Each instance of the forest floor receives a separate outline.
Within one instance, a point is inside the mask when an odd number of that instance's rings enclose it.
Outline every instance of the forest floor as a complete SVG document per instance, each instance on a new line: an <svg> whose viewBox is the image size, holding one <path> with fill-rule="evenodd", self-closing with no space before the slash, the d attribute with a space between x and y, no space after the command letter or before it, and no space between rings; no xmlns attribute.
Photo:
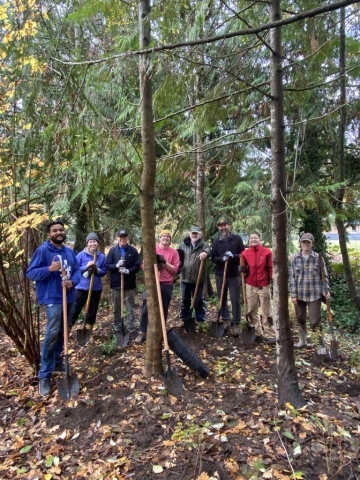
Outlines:
<svg viewBox="0 0 360 480"><path fill-rule="evenodd" d="M111 356L104 354L104 344L109 345L112 321L111 310L100 308L94 335L87 347L78 347L74 331L70 340L70 363L79 379L81 388L79 396L66 403L58 395L55 383L51 396L43 399L38 393L38 382L24 358L19 355L6 336L0 338L0 479L46 479L172 479L176 480L279 479L304 478L309 480L360 479L360 382L356 359L360 360L359 336L339 334L341 356L335 361L317 356L314 347L295 352L300 388L307 405L298 411L290 405L279 408L277 404L276 347L264 344L245 345L241 339L228 336L218 339L212 338L207 330L197 333L191 340L180 326L179 301L175 297L170 311L169 322L211 369L209 378L203 379L193 372L174 355L170 358L178 371L184 386L184 395L180 398L169 395L160 379L143 377L145 345L130 345ZM209 305L208 320L216 318L215 306Z"/></svg>

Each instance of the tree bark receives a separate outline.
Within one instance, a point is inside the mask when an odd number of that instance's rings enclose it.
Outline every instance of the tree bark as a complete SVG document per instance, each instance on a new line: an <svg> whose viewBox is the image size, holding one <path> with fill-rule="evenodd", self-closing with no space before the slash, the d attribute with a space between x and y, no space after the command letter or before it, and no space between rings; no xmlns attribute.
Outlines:
<svg viewBox="0 0 360 480"><path fill-rule="evenodd" d="M144 375L148 376L157 375L162 372L162 360L161 356L162 334L159 308L156 289L154 269L153 265L156 263L155 236L154 193L155 189L156 167L155 138L153 124L152 93L152 72L150 58L150 54L142 54L139 60L141 124L141 132L143 156L143 166L140 187L140 207L142 230L142 237L144 260L144 272L149 322L147 336ZM139 7L139 38L140 48L147 48L150 43L150 0L141 0Z"/></svg>
<svg viewBox="0 0 360 480"><path fill-rule="evenodd" d="M345 136L347 112L346 109L346 74L345 70L346 66L345 31L345 8L340 9L340 59L339 63L340 91L340 115L338 131L338 147L337 164L335 169L336 173L336 182L344 182L345 178ZM346 239L346 231L345 224L342 218L341 212L343 209L343 201L345 193L345 188L343 187L336 192L336 206L337 212L341 214L336 217L335 221L339 237L339 242L344 268L345 276L350 294L358 310L358 320L360 317L360 295L357 289L354 278L349 257ZM357 320L355 325L359 322Z"/></svg>
<svg viewBox="0 0 360 480"><path fill-rule="evenodd" d="M286 177L284 143L283 81L281 47L281 26L270 30L271 59L270 74L271 94L272 98L271 109L271 146L272 156L271 160L272 172L272 237L274 272L274 289L273 316L277 341L278 398L280 406L288 402L297 408L305 404L298 385L294 354L293 341L291 333L288 306L288 271L286 251L287 216L286 209ZM272 22L280 20L280 0L272 0L270 5Z"/></svg>

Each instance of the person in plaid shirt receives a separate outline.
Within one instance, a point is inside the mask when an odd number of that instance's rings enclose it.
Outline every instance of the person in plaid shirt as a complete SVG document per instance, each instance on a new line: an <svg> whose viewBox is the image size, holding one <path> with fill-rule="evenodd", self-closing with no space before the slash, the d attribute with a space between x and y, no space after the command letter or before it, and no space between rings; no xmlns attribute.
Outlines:
<svg viewBox="0 0 360 480"><path fill-rule="evenodd" d="M324 269L326 281L324 286L322 279L318 253L312 250L314 243L314 236L310 233L304 233L300 239L301 251L292 258L290 269L290 293L292 301L295 306L295 310L299 326L299 342L294 346L299 348L307 346L307 340L306 311L308 310L310 325L313 331L319 330L321 337L318 344L322 344L321 325L321 302L323 294L326 298L330 298L330 287L325 262Z"/></svg>

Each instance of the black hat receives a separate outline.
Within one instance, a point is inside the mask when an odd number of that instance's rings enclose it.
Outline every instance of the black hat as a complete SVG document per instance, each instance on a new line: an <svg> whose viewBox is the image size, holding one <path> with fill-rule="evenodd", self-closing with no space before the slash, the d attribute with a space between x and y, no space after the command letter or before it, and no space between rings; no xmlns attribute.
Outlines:
<svg viewBox="0 0 360 480"><path fill-rule="evenodd" d="M96 233L92 232L91 233L90 232L86 238L86 244L91 240L96 240L99 244L99 239Z"/></svg>
<svg viewBox="0 0 360 480"><path fill-rule="evenodd" d="M226 224L230 225L230 221L225 217L220 217L218 221L217 222L217 226L221 224Z"/></svg>
<svg viewBox="0 0 360 480"><path fill-rule="evenodd" d="M124 229L120 229L118 232L118 237L123 236L128 236L128 232Z"/></svg>

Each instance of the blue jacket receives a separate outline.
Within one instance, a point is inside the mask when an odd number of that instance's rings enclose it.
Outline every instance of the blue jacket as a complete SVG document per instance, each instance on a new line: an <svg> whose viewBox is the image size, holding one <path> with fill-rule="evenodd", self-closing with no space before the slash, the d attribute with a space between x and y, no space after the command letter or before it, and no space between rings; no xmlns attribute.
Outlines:
<svg viewBox="0 0 360 480"><path fill-rule="evenodd" d="M50 272L49 267L55 257L60 260L75 287L79 283L81 275L80 267L74 252L72 249L63 245L61 249L57 248L48 240L36 250L25 275L31 280L36 280L36 293L39 304L43 305L54 304L62 304L62 298L61 271L55 272ZM74 287L70 290L67 290L67 303L74 303L76 294Z"/></svg>
<svg viewBox="0 0 360 480"><path fill-rule="evenodd" d="M93 283L93 290L96 291L102 290L102 284L101 277L104 277L106 273L106 259L104 254L100 252L97 252L97 256L96 265L99 271L95 275ZM88 262L93 260L93 255L89 253L87 247L77 255L77 259L79 263L81 272L82 275L86 271ZM86 278L81 275L81 279L79 283L76 287L76 289L88 291L90 284L90 275Z"/></svg>

